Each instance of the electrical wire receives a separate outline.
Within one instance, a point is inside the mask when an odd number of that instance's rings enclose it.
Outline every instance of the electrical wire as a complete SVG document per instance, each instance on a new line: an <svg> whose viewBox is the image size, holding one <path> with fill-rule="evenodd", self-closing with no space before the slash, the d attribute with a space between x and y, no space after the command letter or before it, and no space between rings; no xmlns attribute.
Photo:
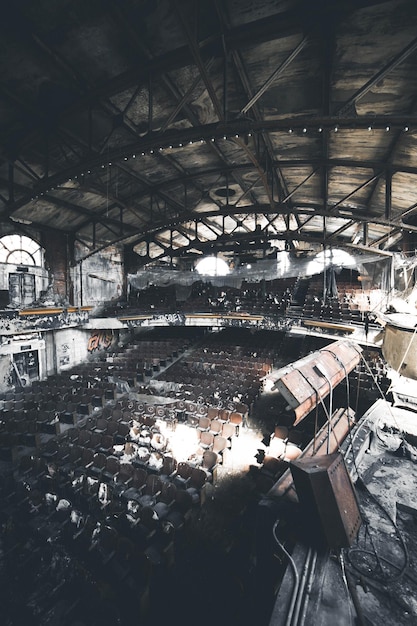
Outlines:
<svg viewBox="0 0 417 626"><path fill-rule="evenodd" d="M350 447L352 456L352 460L357 476L359 476L359 472L356 460L356 457L353 444L353 440L351 424L349 423L350 399L350 392L349 375L347 371L346 367L342 360L335 354L329 350L323 349L323 350L331 353L342 368L345 375L347 400L346 415L348 423L348 431L350 442ZM349 447L345 453L344 457L348 455Z"/></svg>
<svg viewBox="0 0 417 626"><path fill-rule="evenodd" d="M397 582L402 578L409 564L409 555L407 546L403 535L395 522L385 507L379 500L368 488L362 480L358 479L361 487L366 493L375 503L381 510L392 525L401 544L404 555L404 562L402 566L396 566L399 571L396 575L388 576L384 571L381 561L390 562L379 555L373 542L368 521L365 525L365 532L368 533L371 545L373 550L371 551L361 548L354 548L352 547L347 550L347 556L352 567L364 577L377 579L374 571L371 577L369 572L363 570L353 562L351 556L355 554L370 554L374 556L381 571L382 575L380 582Z"/></svg>
<svg viewBox="0 0 417 626"><path fill-rule="evenodd" d="M351 608L351 600L353 600L348 581L345 568L345 564L342 550L340 550L338 557L338 561L340 565L342 574L342 578L346 591L348 599L348 606L350 622L353 624L355 623Z"/></svg>
<svg viewBox="0 0 417 626"><path fill-rule="evenodd" d="M322 406L327 419L328 424L332 431L337 444L337 448L340 452L340 444L338 440L334 431L333 426L331 423L331 416L318 389L312 383L304 374L301 370L298 370L299 374L303 377L315 393L317 399L319 399ZM325 377L326 381L330 387L330 393L332 390L331 384L327 377ZM317 401L316 404L317 407ZM329 435L328 438L329 441Z"/></svg>
<svg viewBox="0 0 417 626"><path fill-rule="evenodd" d="M289 607L287 613L287 618L284 626L290 626L292 621L292 617L294 612L295 604L297 599L297 595L300 583L300 577L294 560L291 555L280 541L277 536L276 531L280 520L276 520L273 526L272 531L273 537L278 546L287 558L291 566L292 572L293 570L294 582L293 591L291 595Z"/></svg>

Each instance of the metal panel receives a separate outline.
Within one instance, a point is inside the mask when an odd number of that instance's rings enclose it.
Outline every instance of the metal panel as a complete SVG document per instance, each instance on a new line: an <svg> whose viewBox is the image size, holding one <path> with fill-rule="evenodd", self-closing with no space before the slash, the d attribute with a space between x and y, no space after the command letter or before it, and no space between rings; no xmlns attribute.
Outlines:
<svg viewBox="0 0 417 626"><path fill-rule="evenodd" d="M361 516L355 492L341 454L336 453L330 455L303 458L292 462L290 466L300 503L308 518L308 531L311 538L319 543L324 540L330 548L348 547L352 544L362 523Z"/></svg>

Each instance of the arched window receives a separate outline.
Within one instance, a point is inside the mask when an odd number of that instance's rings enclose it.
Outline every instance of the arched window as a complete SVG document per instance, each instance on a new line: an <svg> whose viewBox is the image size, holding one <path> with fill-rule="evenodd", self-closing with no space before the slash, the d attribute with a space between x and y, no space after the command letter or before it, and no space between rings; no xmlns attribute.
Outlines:
<svg viewBox="0 0 417 626"><path fill-rule="evenodd" d="M44 252L37 242L24 235L12 234L0 238L0 262L18 265L44 267Z"/></svg>
<svg viewBox="0 0 417 626"><path fill-rule="evenodd" d="M209 276L226 276L230 271L228 264L224 260L220 258L214 257L205 257L198 261L195 267L196 270L199 274Z"/></svg>

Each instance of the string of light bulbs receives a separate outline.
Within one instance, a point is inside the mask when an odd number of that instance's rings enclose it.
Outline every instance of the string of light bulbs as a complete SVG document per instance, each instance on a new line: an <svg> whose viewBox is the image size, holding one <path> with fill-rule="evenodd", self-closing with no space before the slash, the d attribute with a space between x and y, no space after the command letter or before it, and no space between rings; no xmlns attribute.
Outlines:
<svg viewBox="0 0 417 626"><path fill-rule="evenodd" d="M151 156L156 153L183 148L190 145L212 143L223 140L225 141L243 138L251 138L254 133L270 132L270 129L262 127L258 129L253 129L236 133L221 133L207 137L202 137L185 141L173 142L166 145L155 146L140 150L132 151L127 154L113 157L117 159L123 159L124 162L141 157ZM291 126L286 129L279 127L273 130L273 132L285 132L289 134L293 134L298 132L301 136L309 134L322 133L327 129L330 132L337 133L344 130L352 131L353 130L367 130L368 132L381 130L388 132L395 130L406 133L410 132L410 125L406 123L396 124L380 124L378 123L365 125L361 124L357 121L356 125L353 129L351 124L346 124L340 123L326 126L322 125L300 126ZM43 196L47 193L68 183L84 178L93 173L91 167L83 172L68 177L64 177L62 181L40 189L38 193L32 195L29 200L34 201ZM114 162L110 159L105 163L98 164L96 167L103 170L113 166ZM42 185L42 181L38 182L38 187Z"/></svg>

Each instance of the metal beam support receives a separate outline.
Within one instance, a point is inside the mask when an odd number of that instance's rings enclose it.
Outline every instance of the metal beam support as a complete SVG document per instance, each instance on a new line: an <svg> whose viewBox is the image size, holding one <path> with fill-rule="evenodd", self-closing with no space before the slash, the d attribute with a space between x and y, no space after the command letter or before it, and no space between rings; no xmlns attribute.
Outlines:
<svg viewBox="0 0 417 626"><path fill-rule="evenodd" d="M235 68L247 97L250 98L252 94L251 88L240 53L237 51L232 51L231 56ZM227 16L224 8L221 2L215 0L215 4L222 34L225 42L225 34L230 31L230 21ZM269 184L266 177L263 177L263 170L260 164L259 147L258 141L256 153L251 159L256 166L265 186L265 180L267 185L265 188L268 196L273 200L273 191L269 188ZM274 154L271 141L268 135L264 133L263 138L263 142L270 161L272 163ZM277 171L272 170L275 178L277 190L280 192L283 187L286 191L285 185L281 184L279 180ZM256 104L252 107L256 119L261 120L262 117ZM245 147L249 150L247 143L248 135L245 135ZM238 181L243 190L244 188L242 181ZM252 193L251 195L253 201L255 200ZM279 197L284 194L279 192ZM233 175L236 179L236 174Z"/></svg>
<svg viewBox="0 0 417 626"><path fill-rule="evenodd" d="M401 232L401 229L395 228L394 228L389 232L387 233L375 240L370 243L371 248L379 246L383 244L389 240L392 237Z"/></svg>
<svg viewBox="0 0 417 626"><path fill-rule="evenodd" d="M328 240L331 240L337 237L355 224L355 220L350 220L345 224L335 231L328 236Z"/></svg>
<svg viewBox="0 0 417 626"><path fill-rule="evenodd" d="M185 106L189 101L196 88L202 80L202 76L199 74L194 80L190 86L184 94L183 94L172 112L165 122L162 125L160 131L163 133L170 126L177 116L178 114ZM213 56L206 64L207 70L208 72L214 63L214 59Z"/></svg>
<svg viewBox="0 0 417 626"><path fill-rule="evenodd" d="M417 202L401 213L401 219L403 219L408 216L416 212L417 208Z"/></svg>
<svg viewBox="0 0 417 626"><path fill-rule="evenodd" d="M158 184L159 189L168 188L179 184L183 185L185 181L190 181L197 178L218 174L218 168L209 168L207 169L199 169L193 172L188 172L182 171L180 176L168 178ZM358 168L362 169L367 168L371 170L384 171L384 165L381 161L375 162L371 162L355 161L347 159L330 159L326 162L328 168L340 166L352 169ZM313 174L318 172L320 167L324 167L326 165L323 159L319 158L311 158L313 159L287 160L280 161L281 168L298 168L310 165L315 168L310 176L305 179L300 185L303 185ZM236 171L240 172L252 168L252 164L248 163L225 165L221 167L222 172L229 173ZM392 173L400 172L408 174L417 175L417 167L413 167L405 165L393 166ZM244 195L247 195L247 191L254 187L253 182ZM295 189L288 195L292 196ZM136 194L132 194L131 198L134 198ZM272 163L273 168L276 163Z"/></svg>
<svg viewBox="0 0 417 626"><path fill-rule="evenodd" d="M393 220L389 221L382 218L371 217L368 215L361 215L355 212L348 212L339 216L357 223L363 223L367 229L368 223L387 227L388 229L397 228L405 228L413 232L417 232L417 226L407 225L406 226ZM293 214L293 209L290 210L287 206L276 207L274 214L268 205L261 205L257 207L247 207L247 214L255 220L256 215L262 215L267 221L269 225L273 226L273 222L280 217ZM178 227L179 223L175 220L170 223L157 224L154 220L143 233L144 237L151 233ZM329 213L325 213L320 206L310 206L310 214L303 223L303 227L311 220L318 216L327 217L333 217ZM211 210L203 213L199 213L197 217L191 219L199 221L209 219L211 216L218 217L218 211ZM224 218L227 214L233 216L236 212L235 208L227 212L223 209L222 214ZM302 219L306 216L306 210L295 210ZM297 237L297 232L291 231L295 240ZM364 236L365 240L367 236L365 232ZM257 234L254 229L253 234ZM241 213L245 212L242 209Z"/></svg>
<svg viewBox="0 0 417 626"><path fill-rule="evenodd" d="M106 217L79 205L67 201L49 194L44 194L42 197L45 201L60 207L73 211L79 215L87 216L91 219L81 225L78 225L77 228L80 228L88 224L92 219L100 223L105 227L115 233L110 227L111 225L118 228L120 227L120 222L112 218ZM27 193L27 188L14 182L14 188L21 193ZM139 232L140 230L127 224L125 225L133 234ZM5 183L4 179L0 179L0 183ZM113 205L109 208L113 208L117 205Z"/></svg>
<svg viewBox="0 0 417 626"><path fill-rule="evenodd" d="M417 48L417 38L415 38L401 51L395 56L378 72L359 89L355 93L343 106L339 108L338 113L340 115L347 113L356 103L361 98L365 95L380 81L389 73L399 65L413 53Z"/></svg>
<svg viewBox="0 0 417 626"><path fill-rule="evenodd" d="M153 128L153 88L152 75L150 72L148 82L148 132L151 133Z"/></svg>
<svg viewBox="0 0 417 626"><path fill-rule="evenodd" d="M385 173L385 217L387 220L391 220L392 198L392 173L389 169Z"/></svg>
<svg viewBox="0 0 417 626"><path fill-rule="evenodd" d="M104 155L85 156L78 164L49 176L49 182L55 186L75 175L100 166L109 161L113 162L141 151L158 150L160 147L203 140L208 141L234 135L245 136L249 133L260 132L288 131L288 128L299 129L302 133L302 128L311 125L311 119L296 118L289 120L252 121L244 120L236 120L225 125L211 124L201 127L186 128L180 130L168 131L162 135L153 133L151 137L145 136L132 143L121 148L113 148ZM389 116L375 117L363 117L359 118L342 120L332 117L316 119L310 132L318 132L318 128L330 128L336 125L347 129L366 128L369 124L382 128L388 125L399 129L411 123L410 118ZM407 166L398 166L397 170L408 171ZM274 161L276 168L282 163ZM308 163L316 162L314 160L304 160ZM43 181L43 188L47 185L48 181ZM416 168L411 168L414 174ZM297 163L303 163L299 159Z"/></svg>
<svg viewBox="0 0 417 626"><path fill-rule="evenodd" d="M178 0L174 0L173 2L175 10L180 22L185 35L192 55L201 75L217 116L220 121L224 120L223 110L218 99L211 80L210 79L206 68L201 56L198 45L189 29L187 21L183 14L182 8Z"/></svg>
<svg viewBox="0 0 417 626"><path fill-rule="evenodd" d="M367 247L369 244L369 238L368 233L369 227L369 223L370 222L367 221L363 222L363 245Z"/></svg>
<svg viewBox="0 0 417 626"><path fill-rule="evenodd" d="M154 77L189 64L189 46L183 46L175 50L170 50L159 57L139 65L135 64L128 70L110 80L103 81L103 83L83 94L72 103L58 112L56 118L56 124L60 124L63 119L87 108L90 104L98 102L102 98L108 98L129 88L140 83L144 83L151 72ZM270 40L274 40L294 34L303 32L305 16L298 10L279 12L277 15L234 27L230 29L225 34L226 45L229 52L244 45L251 45ZM37 133L40 127L39 120L35 117L30 116L20 146L27 145L31 142L38 141ZM220 35L211 38L201 44L207 56L221 56L222 52ZM374 0L362 0L356 7L350 2L345 4L339 3L330 9L336 13L343 14L353 12L356 8L381 3ZM319 8L314 8L320 20Z"/></svg>
<svg viewBox="0 0 417 626"><path fill-rule="evenodd" d="M149 184L147 180L136 172L132 170L127 166L123 162L123 164L119 163L117 167L142 184L147 191L147 192L160 197L167 205L172 207L175 210L181 213L183 210L183 205L169 197L168 195L158 189L158 187Z"/></svg>
<svg viewBox="0 0 417 626"><path fill-rule="evenodd" d="M341 205L358 192L383 175L383 172L379 172L379 173L373 176L362 184L357 187L351 192L343 198L336 203L330 207L329 212L331 214L333 213L334 209Z"/></svg>
<svg viewBox="0 0 417 626"><path fill-rule="evenodd" d="M309 36L305 36L296 47L283 62L270 76L249 101L240 111L240 115L245 115L274 82L285 70L305 47L309 40Z"/></svg>
<svg viewBox="0 0 417 626"><path fill-rule="evenodd" d="M8 201L11 205L14 201L14 164L13 162L9 162L8 167Z"/></svg>

